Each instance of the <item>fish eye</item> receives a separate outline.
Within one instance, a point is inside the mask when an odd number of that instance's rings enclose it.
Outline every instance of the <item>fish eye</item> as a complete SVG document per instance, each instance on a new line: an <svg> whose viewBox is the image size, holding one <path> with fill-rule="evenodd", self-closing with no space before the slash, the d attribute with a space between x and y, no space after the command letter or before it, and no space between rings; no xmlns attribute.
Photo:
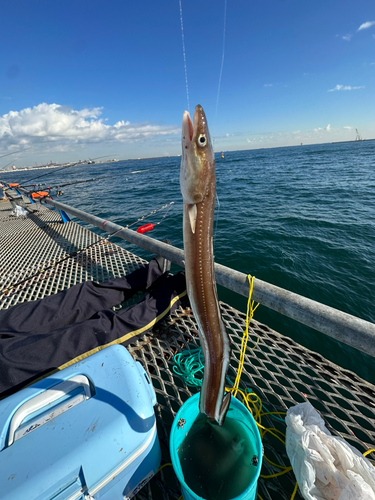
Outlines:
<svg viewBox="0 0 375 500"><path fill-rule="evenodd" d="M207 143L206 135L202 134L198 137L198 144L200 147L204 147Z"/></svg>

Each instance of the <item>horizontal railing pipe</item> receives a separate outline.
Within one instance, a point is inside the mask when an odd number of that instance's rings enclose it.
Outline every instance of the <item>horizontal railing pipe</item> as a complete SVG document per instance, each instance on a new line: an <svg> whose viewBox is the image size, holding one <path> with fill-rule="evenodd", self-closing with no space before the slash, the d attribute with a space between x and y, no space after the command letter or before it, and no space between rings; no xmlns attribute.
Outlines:
<svg viewBox="0 0 375 500"><path fill-rule="evenodd" d="M343 312L255 278L253 289L253 299L263 305L346 344L375 357L375 324ZM184 252L180 249L146 236L70 206L56 201L46 197L43 201L107 232L113 233L117 231L117 236L154 254L162 256L179 266L184 267ZM249 285L247 275L219 264L215 264L215 271L217 283L235 292L247 297L249 292Z"/></svg>

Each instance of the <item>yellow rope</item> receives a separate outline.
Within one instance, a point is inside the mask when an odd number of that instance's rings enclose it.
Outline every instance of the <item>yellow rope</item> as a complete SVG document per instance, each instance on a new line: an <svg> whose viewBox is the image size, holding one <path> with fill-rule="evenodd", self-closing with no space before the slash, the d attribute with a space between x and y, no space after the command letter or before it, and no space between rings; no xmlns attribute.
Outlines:
<svg viewBox="0 0 375 500"><path fill-rule="evenodd" d="M286 412L262 412L262 402L258 395L253 392L240 390L239 386L244 364L249 332L250 323L254 313L259 304L254 305L255 303L252 299L254 276L248 275L249 287L249 296L247 304L246 326L242 338L239 363L235 381L233 387L224 389L228 392L231 392L234 397L239 393L242 397L242 402L248 409L252 415L258 427L262 441L264 437L268 432L285 446L285 434L277 428L266 428L261 423L262 417L270 415L286 415ZM264 459L275 468L281 469L281 471L270 475L260 475L261 478L268 479L278 477L293 471L292 466L284 466L274 463L264 455ZM298 484L296 481L290 500L294 500L298 490ZM375 452L375 448L366 451L363 455L365 457L370 453ZM157 472L173 464L166 463L159 468ZM257 499L263 500L261 495L257 492ZM182 494L178 500L183 500ZM258 337L257 343L260 341Z"/></svg>
<svg viewBox="0 0 375 500"><path fill-rule="evenodd" d="M239 385L244 364L247 345L249 334L249 326L254 313L259 304L253 305L256 303L252 299L254 276L248 275L249 287L249 296L247 306L246 326L242 337L239 363L235 381L232 388L226 388L226 392L231 392L235 398L238 393L242 396L243 402L251 413L259 429L262 441L265 434L269 433L285 445L285 434L275 428L265 428L261 423L261 417L267 415L278 415L285 414L285 412L270 412L262 413L262 402L258 395L253 392L245 392L239 389ZM274 466L282 470L277 473L269 475L259 475L265 479L277 477L285 474L293 470L291 466L286 467L275 464L264 456L267 461ZM291 499L293 500L297 492L298 484L296 483ZM263 500L259 494L256 496ZM257 343L260 341L258 337ZM257 346L255 345L253 349Z"/></svg>
<svg viewBox="0 0 375 500"><path fill-rule="evenodd" d="M263 413L259 416L263 417L261 416L272 415L286 415L286 412L265 412L267 413Z"/></svg>
<svg viewBox="0 0 375 500"><path fill-rule="evenodd" d="M156 474L160 472L164 467L168 466L172 466L172 463L166 463L161 466L159 468L156 473Z"/></svg>
<svg viewBox="0 0 375 500"><path fill-rule="evenodd" d="M285 474L293 470L292 467L290 467L285 470L274 474L268 475L260 475L261 478L265 479L274 478Z"/></svg>
<svg viewBox="0 0 375 500"><path fill-rule="evenodd" d="M254 307L255 302L252 299L254 276L248 275L249 287L249 296L247 306L246 327L242 338L240 354L240 359L236 377L233 387L231 391L234 397L236 397L243 368L246 350L248 339L248 332L251 320L255 311L259 304ZM257 341L259 341L259 337Z"/></svg>
<svg viewBox="0 0 375 500"><path fill-rule="evenodd" d="M244 364L249 333L248 333L251 320L255 311L259 304L254 307L255 302L252 299L254 276L248 275L249 287L249 296L247 306L246 327L242 337L239 363L236 378L232 388L226 388L226 392L231 392L234 397L239 393L242 397L243 403L251 413L259 429L262 441L266 433L269 433L285 445L285 434L281 431L275 428L265 428L261 423L261 417L269 415L286 415L285 412L262 412L262 402L258 395L253 392L245 392L239 389L239 385ZM260 475L261 478L266 479L277 477L285 474L293 470L291 466L286 467L276 464L270 460L264 455L264 459L274 467L281 469L281 472L269 475ZM298 490L298 483L296 483L290 500L294 500ZM375 448L363 452L364 457L373 452L375 452ZM258 492L257 496L260 500L264 500ZM258 337L257 343L260 341ZM253 349L257 346L255 345Z"/></svg>
<svg viewBox="0 0 375 500"><path fill-rule="evenodd" d="M295 487L290 500L294 500L295 497L298 489L298 484L296 481Z"/></svg>
<svg viewBox="0 0 375 500"><path fill-rule="evenodd" d="M252 299L254 276L248 275L249 287L249 296L247 306L246 327L241 342L240 359L236 377L234 384L232 388L226 388L226 392L231 392L234 397L239 393L242 397L243 403L248 409L252 415L259 429L262 441L266 433L269 433L285 445L285 434L281 431L275 428L265 428L261 423L261 417L269 415L286 415L285 412L262 412L262 402L258 395L253 392L243 391L239 389L239 385L243 369L249 333L248 333L251 320L255 311L259 304L254 307L255 302ZM273 462L264 455L264 459L274 467L281 469L281 471L270 475L260 475L261 478L266 479L275 478L290 472L293 470L291 466L286 467ZM290 500L294 500L298 490L298 483L296 482ZM157 474L165 467L173 465L170 463L166 463L159 467ZM363 453L364 457L375 451L375 447ZM263 500L261 495L257 493L258 500ZM182 494L178 500L183 500ZM258 337L257 343L260 341ZM255 345L253 349L257 346Z"/></svg>
<svg viewBox="0 0 375 500"><path fill-rule="evenodd" d="M286 469L290 469L290 466L287 467L283 466L280 465L273 462L265 456L264 455L264 459L268 462L275 467L286 470Z"/></svg>
<svg viewBox="0 0 375 500"><path fill-rule="evenodd" d="M252 299L254 276L248 275L249 287L249 295L247 305L246 325L241 342L240 356L238 368L234 384L231 388L225 388L226 392L231 392L234 397L239 393L242 397L242 402L248 409L252 415L258 427L262 441L267 432L277 439L285 446L285 434L277 428L265 428L261 423L262 417L270 415L286 415L286 412L262 412L262 402L258 395L253 392L240 390L239 386L244 364L246 351L249 335L249 331L250 323L256 309L260 305L255 303ZM282 471L268 475L260 475L261 478L266 479L274 478L288 473L293 470L291 466L286 467L273 462L264 455L264 459L273 466ZM298 483L296 483L290 500L294 500L298 489ZM371 449L362 454L366 457L370 452L375 452L375 449ZM165 467L173 464L167 463L160 467L157 472L161 470ZM264 500L258 492L257 496L260 500ZM182 500L182 495L178 500ZM260 341L258 337L257 343ZM257 346L255 345L253 349Z"/></svg>

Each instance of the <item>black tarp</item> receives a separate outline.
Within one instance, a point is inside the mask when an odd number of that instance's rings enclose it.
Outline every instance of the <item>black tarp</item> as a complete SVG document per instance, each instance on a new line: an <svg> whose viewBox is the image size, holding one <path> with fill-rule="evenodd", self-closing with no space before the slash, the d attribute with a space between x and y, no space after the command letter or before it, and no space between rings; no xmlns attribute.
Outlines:
<svg viewBox="0 0 375 500"><path fill-rule="evenodd" d="M87 282L73 286L69 289L43 299L16 305L7 310L0 311L0 398L18 390L43 374L62 367L76 358L89 354L111 343L128 344L140 336L179 305L181 297L186 294L185 277L183 271L173 276L163 270L160 258L156 258L147 265L126 276L101 283ZM110 308L127 300L140 291L148 294L138 303L115 312Z"/></svg>

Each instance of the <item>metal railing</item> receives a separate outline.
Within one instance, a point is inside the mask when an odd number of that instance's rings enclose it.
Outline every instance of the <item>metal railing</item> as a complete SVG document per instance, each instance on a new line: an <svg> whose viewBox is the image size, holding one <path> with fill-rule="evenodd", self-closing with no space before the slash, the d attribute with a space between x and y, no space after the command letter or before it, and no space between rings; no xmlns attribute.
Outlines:
<svg viewBox="0 0 375 500"><path fill-rule="evenodd" d="M323 304L255 278L253 289L253 299L263 305L348 345L375 357L375 324L364 320ZM184 252L180 249L154 239L93 215L60 202L44 197L43 202L107 232L112 233L118 231L116 236L154 254L162 256L179 266L184 267ZM215 273L217 283L247 298L249 291L248 276L243 273L219 264L215 264ZM18 188L20 192L28 193L23 188Z"/></svg>

